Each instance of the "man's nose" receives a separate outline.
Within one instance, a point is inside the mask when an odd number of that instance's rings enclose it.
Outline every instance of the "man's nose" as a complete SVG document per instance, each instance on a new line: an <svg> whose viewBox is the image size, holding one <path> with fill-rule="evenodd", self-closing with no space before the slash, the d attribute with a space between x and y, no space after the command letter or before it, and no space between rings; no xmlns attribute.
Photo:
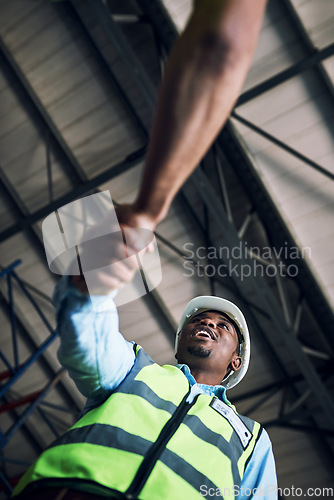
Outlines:
<svg viewBox="0 0 334 500"><path fill-rule="evenodd" d="M215 321L210 318L202 318L201 321L201 323L206 325L208 326L215 327L216 325Z"/></svg>

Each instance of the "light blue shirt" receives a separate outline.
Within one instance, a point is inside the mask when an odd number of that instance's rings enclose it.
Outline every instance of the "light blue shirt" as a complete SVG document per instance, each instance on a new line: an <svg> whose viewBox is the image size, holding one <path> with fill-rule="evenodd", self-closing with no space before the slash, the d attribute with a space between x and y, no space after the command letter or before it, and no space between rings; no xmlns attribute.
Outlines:
<svg viewBox="0 0 334 500"><path fill-rule="evenodd" d="M135 359L135 355L132 342L126 341L119 331L119 326L117 310L113 299L117 292L113 292L107 296L100 296L90 297L82 294L76 289L68 285L68 278L64 277L57 285L54 295L54 302L57 314L58 332L61 338L61 342L58 352L59 361L68 371L81 393L88 398L86 409L105 399L125 378L133 366ZM240 487L235 489L235 499L248 499L255 498L269 500L277 499L277 483L275 465L271 443L267 433L264 428L257 442L253 453L246 467ZM215 396L229 405L225 388L221 386L211 386L203 384L197 384L187 365L177 365L187 377L191 387L190 399L199 393L207 393ZM202 490L201 494L206 498L214 497L213 492ZM92 306L94 300L94 311Z"/></svg>

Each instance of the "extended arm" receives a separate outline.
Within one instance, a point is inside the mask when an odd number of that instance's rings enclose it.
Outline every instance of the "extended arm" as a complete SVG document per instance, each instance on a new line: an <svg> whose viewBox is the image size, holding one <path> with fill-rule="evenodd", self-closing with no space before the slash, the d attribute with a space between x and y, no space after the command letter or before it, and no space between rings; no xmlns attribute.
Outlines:
<svg viewBox="0 0 334 500"><path fill-rule="evenodd" d="M147 228L153 231L156 226L166 215L171 203L177 192L205 154L228 117L239 94L248 70L261 26L266 0L197 0L193 13L185 30L176 44L168 61L159 96L157 111L153 126L143 177L135 204L118 207L117 212L119 221L122 227ZM106 289L111 290L130 280L136 270L131 261L127 267L123 261L117 269L117 276L101 277ZM72 281L81 291L86 291L84 279L80 277L73 277Z"/></svg>

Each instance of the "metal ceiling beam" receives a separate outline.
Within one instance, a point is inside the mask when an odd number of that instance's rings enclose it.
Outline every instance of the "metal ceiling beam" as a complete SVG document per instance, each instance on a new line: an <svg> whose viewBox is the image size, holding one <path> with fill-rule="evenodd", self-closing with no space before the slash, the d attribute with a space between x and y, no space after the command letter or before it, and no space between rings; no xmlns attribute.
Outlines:
<svg viewBox="0 0 334 500"><path fill-rule="evenodd" d="M57 372L42 390L39 395L32 400L30 405L26 408L20 416L6 432L3 436L3 442L7 443L13 436L22 426L30 416L38 407L41 402L48 394L59 382L65 373L65 369L62 369Z"/></svg>
<svg viewBox="0 0 334 500"><path fill-rule="evenodd" d="M315 46L310 35L301 20L296 9L291 1L292 0L276 0L276 4L283 14L285 20L289 22L294 33L297 34L304 47L307 55L311 56L318 51ZM334 103L334 86L325 68L321 65L320 60L314 69L319 77L319 78L322 83L324 90L330 93L332 98L332 102Z"/></svg>
<svg viewBox="0 0 334 500"><path fill-rule="evenodd" d="M109 178L110 169L99 176L87 182L86 175L40 100L19 66L8 49L4 41L0 38L0 61L8 77L12 80L14 79L20 91L19 96L24 95L24 106L28 102L32 105L39 119L51 134L65 157L67 163L69 162L75 175L76 183L82 184L86 183L83 188L76 188L73 192L66 196L60 198L49 205L28 216L20 209L20 221L1 233L0 238L0 242L27 228L61 206L88 192L101 184L122 173L133 166L127 162L131 163L137 152L129 156L124 162L113 167L112 175ZM143 124L113 75L112 71L108 67L93 41L85 29L83 24L73 7L66 5L67 13L72 16L79 26L82 33L94 54L98 58L98 62L114 85L122 104L131 112L132 117L140 127L142 133L148 136L147 128ZM96 11L98 16L102 17L104 8L101 2L94 2L94 12ZM117 32L116 38L120 37L118 44L122 42L122 33L112 19L109 20ZM17 198L14 202L18 208L21 208ZM131 59L133 65L136 60L134 55ZM8 187L4 183L3 188L8 191ZM9 191L8 196L13 199L12 193ZM143 152L143 149L138 151L139 153ZM113 42L117 41L112 37ZM150 81L147 79L146 84Z"/></svg>
<svg viewBox="0 0 334 500"><path fill-rule="evenodd" d="M58 2L53 4L54 8L59 12L60 16L65 15L70 17L79 29L84 42L91 52L95 62L97 63L104 75L108 83L112 82L111 89L116 94L117 98L140 133L146 144L148 137L148 131L136 109L132 106L122 86L105 57L100 51L98 46L94 39L89 32L85 24L85 20L80 15L78 7L81 5L69 0L65 2ZM114 18L114 22L119 22L118 20Z"/></svg>
<svg viewBox="0 0 334 500"><path fill-rule="evenodd" d="M330 429L323 429L312 426L308 426L306 425L295 423L278 418L264 423L264 427L268 428L273 427L281 427L309 434L312 433L324 436L325 437L329 437L334 438L334 431Z"/></svg>
<svg viewBox="0 0 334 500"><path fill-rule="evenodd" d="M69 194L54 201L46 207L44 207L33 214L26 215L20 206L19 200L14 196L12 200L20 210L21 218L20 222L7 230L0 237L0 241L15 234L24 228L29 228L35 222L44 217L49 213L72 201L79 196L88 192L94 188L129 169L143 159L146 151L144 147L138 151L132 154L123 162L113 167L107 171L88 182L86 178L83 177L81 185ZM97 61L114 85L123 105L131 112L131 116L137 123L140 122L140 128L143 135L148 138L148 132L147 128L127 98L127 97L117 82L113 73L104 60L93 40L85 29L84 25L72 6L66 5L67 13L71 15L80 28L86 42L93 51ZM144 301L148 304L150 308L155 310L160 322L162 322L162 327L170 341L174 344L175 330L175 322L163 302L157 291L155 290L150 295L144 297ZM123 40L121 31L109 17L106 12L102 4L98 4L94 1L93 10L102 19L108 18L112 26L112 32L107 21L107 32L113 43L118 43L122 44ZM29 94L32 94L34 103L42 107L43 115L45 111L32 89L28 86ZM130 58L133 67L139 65L136 58L133 54ZM144 72L142 72L143 78L147 86L149 81ZM55 126L52 126L51 133L58 132ZM51 118L48 123L53 125ZM37 246L40 247L37 237ZM24 81L26 87L28 82ZM70 152L69 148L66 153Z"/></svg>
<svg viewBox="0 0 334 500"><path fill-rule="evenodd" d="M10 400L10 401L1 405L0 403L0 413L7 412L12 409L15 408L25 405L35 400L42 392L42 390L39 390L24 396L17 399Z"/></svg>
<svg viewBox="0 0 334 500"><path fill-rule="evenodd" d="M261 339L261 344L270 358L272 366L286 379L288 378L288 373L276 353L272 348L271 344L268 340L260 323L255 313L257 312L269 319L268 314L255 304L254 301L251 301L240 292L236 285L235 281L229 275L221 281L219 280L216 281L222 286L231 290L233 294L237 297L241 307L248 319L254 326ZM204 232L196 214L193 210L189 210L190 201L186 193L186 188L181 193L184 205L190 219L200 234L200 237L203 238ZM209 239L208 241L208 245L213 248L216 246L214 242ZM222 259L217 259L219 264L223 263ZM226 280L229 284L227 286Z"/></svg>
<svg viewBox="0 0 334 500"><path fill-rule="evenodd" d="M237 395L233 398L234 402L244 401L258 396L271 391L276 388L291 387L291 384L295 384L303 380L303 376L300 374L292 377L287 376L279 381L268 384L250 391L248 391L242 394ZM330 373L329 372L328 367L324 367L319 369L319 374L322 376L328 377ZM333 366L331 364L330 370L333 374Z"/></svg>
<svg viewBox="0 0 334 500"><path fill-rule="evenodd" d="M308 358L302 351L291 327L287 324L273 295L265 281L260 279L256 276L251 275L244 280L243 287L248 284L252 289L258 302L268 311L272 319L275 330L293 356L300 370L313 392L313 397L317 399L319 406L327 417L330 426L334 426L334 402L332 398L329 394ZM234 229L231 226L225 214L223 206L212 187L209 180L201 170L197 169L193 174L191 178L198 189L198 194L202 197L202 201L208 206L212 217L221 228L224 235L225 244L230 248L237 248L240 243L239 237ZM236 263L240 266L245 266L249 264L248 259L240 257ZM230 257L231 262L235 264L233 256ZM240 285L237 284L241 296Z"/></svg>
<svg viewBox="0 0 334 500"><path fill-rule="evenodd" d="M299 62L290 66L286 69L252 88L242 94L237 101L236 106L237 107L246 103L253 99L283 83L309 69L313 68L320 62L333 56L334 54L334 43L319 51L314 48L314 53L305 58Z"/></svg>
<svg viewBox="0 0 334 500"><path fill-rule="evenodd" d="M174 348L175 342L175 337L177 329L177 324L164 302L162 298L155 288L145 295L141 297L141 298L148 308L152 316L156 318L162 330L165 334L172 347Z"/></svg>
<svg viewBox="0 0 334 500"><path fill-rule="evenodd" d="M303 162L318 171L332 180L334 180L334 174L324 168L320 165L288 145L267 132L263 129L257 126L253 123L237 114L238 113L233 112L232 115L233 118L263 137L277 146Z"/></svg>
<svg viewBox="0 0 334 500"><path fill-rule="evenodd" d="M156 90L122 32L104 5L101 0L86 0L87 5L88 4L92 14L100 24L116 52L121 56L124 66L128 69L130 78L135 79L138 88L147 105L148 109L153 113L155 109L157 94Z"/></svg>
<svg viewBox="0 0 334 500"><path fill-rule="evenodd" d="M16 306L15 311L15 319L17 327L24 342L31 351L36 351L40 347L34 339L32 333L30 333L29 328L21 315ZM77 412L81 411L77 404L73 398L64 384L60 382L58 389L60 393L65 400L69 406L69 408L73 408ZM50 378L54 377L55 372L48 361L44 356L40 356L39 360L41 368L45 371L46 375ZM5 294L0 289L0 297L6 314L9 315L10 311L8 300Z"/></svg>
<svg viewBox="0 0 334 500"><path fill-rule="evenodd" d="M0 167L0 185L3 191L5 199L7 199L8 203L13 207L18 216L18 220L22 220L28 217L28 212L25 206L13 187L10 183L6 175L1 166ZM39 228L31 226L28 233L28 237L30 241L38 250L39 257L45 259L45 253L44 248L39 245L42 238L41 232Z"/></svg>
<svg viewBox="0 0 334 500"><path fill-rule="evenodd" d="M182 205L182 211L186 213L199 234L203 242L205 238L205 231L191 204L191 198L187 196L186 189L182 189L178 196L180 199ZM253 301L248 299L245 297L240 297L243 303L243 307L245 311L247 310L249 315L256 325L257 330L261 331L261 326L256 320L252 312L253 311L257 311L263 318L269 319L268 313L260 306ZM239 295L239 292L230 276L222 277L215 277L215 281L222 286L232 291L235 295ZM216 244L209 237L206 242L208 247L216 248ZM218 266L224 263L220 257L212 261ZM279 364L280 371L284 367L280 364Z"/></svg>
<svg viewBox="0 0 334 500"><path fill-rule="evenodd" d="M250 197L254 206L260 215L262 220L271 239L272 245L278 248L296 248L298 247L271 197L267 191L262 180L256 170L249 157L243 149L237 136L234 127L229 122L218 136L218 141L225 155L231 164L234 165L234 170L245 190ZM297 265L298 269L298 273L295 279L300 287L307 301L309 306L322 329L326 334L326 338L334 351L334 330L333 313L323 293L308 266L303 259L299 259L291 258L288 251L285 261L287 265Z"/></svg>
<svg viewBox="0 0 334 500"><path fill-rule="evenodd" d="M87 181L87 177L82 168L56 126L24 74L7 47L4 41L0 38L0 59L1 65L10 81L14 81L15 85L10 86L18 88L17 95L23 102L24 106L30 105L34 110L38 118L43 125L49 132L56 143L65 160L71 167L70 177L77 183L81 184ZM108 81L111 81L119 99L123 105L140 128L142 134L147 138L148 134L146 129L142 125L135 111L131 106L119 84L111 71L108 67L93 41L85 29L79 17L72 6L70 4L61 7L66 9L67 14L74 18L94 55L108 78ZM22 208L19 198L13 195L12 190L9 189L7 180L2 177L3 188L7 196L19 210L20 216L20 222L16 227L12 227L7 234L3 235L4 239L13 235L37 221L32 215L32 219L26 220L27 215ZM39 229L36 227L35 232L38 236ZM40 218L44 216L42 211ZM122 173L121 169L118 173Z"/></svg>
<svg viewBox="0 0 334 500"><path fill-rule="evenodd" d="M27 209L19 197L2 170L0 172L0 184L4 187L6 196L9 200L21 217L26 217L28 213ZM36 250L45 266L46 268L45 254L44 245L43 247L41 231L37 228L31 226L28 232L28 236L31 240L33 246ZM65 400L71 401L71 406L73 406L79 410L75 401L61 380L58 386L61 394L65 395ZM55 373L53 369L43 353L41 354L42 366L47 366L51 374ZM10 313L14 316L13 320L21 325L22 329L22 325L17 315L17 311L10 307ZM26 338L33 346L35 344L29 332L26 330ZM17 367L18 371L21 372L21 367ZM5 271L1 271L1 275ZM54 275L51 276L55 279ZM37 346L33 349L36 350ZM24 287L25 283L23 283Z"/></svg>
<svg viewBox="0 0 334 500"><path fill-rule="evenodd" d="M128 156L122 161L109 168L100 174L94 177L88 181L74 188L71 192L66 194L49 204L23 218L18 222L14 224L0 233L0 242L4 241L23 230L27 229L32 225L44 218L52 212L63 206L88 193L96 188L136 166L140 162L144 160L146 149L145 147L136 151Z"/></svg>
<svg viewBox="0 0 334 500"><path fill-rule="evenodd" d="M34 450L37 456L43 451L43 447L40 441L39 437L35 431L34 427L28 422L25 422L22 427L21 430L24 436L30 444ZM10 409L9 413L12 419L15 421L20 417L20 412L15 409ZM10 401L7 397L3 396L1 399L6 403L10 403ZM3 460L6 461L6 457L2 457ZM24 463L21 465L30 465Z"/></svg>
<svg viewBox="0 0 334 500"><path fill-rule="evenodd" d="M70 176L72 182L79 183L84 182L87 178L81 166L60 133L58 129L23 72L12 55L1 36L0 39L0 65L8 79L11 86L18 90L16 92L24 108L28 106L32 107L40 124L42 124L43 130L49 130L60 154L65 161L66 169Z"/></svg>

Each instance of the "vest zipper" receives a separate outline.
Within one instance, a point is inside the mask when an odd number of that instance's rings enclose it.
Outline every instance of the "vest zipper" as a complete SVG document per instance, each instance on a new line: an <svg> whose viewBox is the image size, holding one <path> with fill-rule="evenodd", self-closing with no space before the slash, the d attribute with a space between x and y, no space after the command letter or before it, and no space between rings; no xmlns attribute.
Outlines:
<svg viewBox="0 0 334 500"><path fill-rule="evenodd" d="M181 424L184 417L197 399L198 394L191 403L187 403L186 400L191 390L189 390L170 419L168 421L162 429L155 443L151 445L132 482L125 493L125 498L129 500L136 499L143 488L159 457L165 448L168 442Z"/></svg>

